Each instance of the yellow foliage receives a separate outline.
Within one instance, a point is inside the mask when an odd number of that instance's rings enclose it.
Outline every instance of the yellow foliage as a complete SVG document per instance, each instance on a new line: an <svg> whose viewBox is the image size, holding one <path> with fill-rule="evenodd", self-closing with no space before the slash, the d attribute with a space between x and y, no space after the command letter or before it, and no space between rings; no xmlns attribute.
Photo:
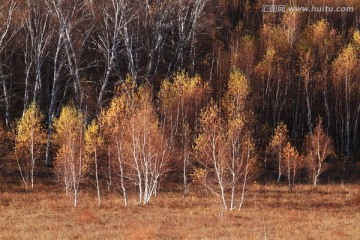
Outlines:
<svg viewBox="0 0 360 240"><path fill-rule="evenodd" d="M35 154L34 158L39 158L44 149L43 148L46 141L46 134L43 127L42 122L43 124L44 117L35 103L31 103L30 105L21 118L17 123L16 133L15 142L16 140L15 150L18 157L27 158L30 162L30 156Z"/></svg>
<svg viewBox="0 0 360 240"><path fill-rule="evenodd" d="M171 108L182 102L180 101L195 104L201 100L209 91L209 87L207 83L203 83L201 79L198 75L194 77L189 77L183 72L182 72L174 76L173 84L168 81L164 81L162 85L160 90L159 97L164 108Z"/></svg>
<svg viewBox="0 0 360 240"><path fill-rule="evenodd" d="M354 32L353 37L353 41L358 45L360 45L360 31L358 30Z"/></svg>
<svg viewBox="0 0 360 240"><path fill-rule="evenodd" d="M280 53L285 53L287 50L289 46L286 32L282 27L278 26L265 24L262 28L260 33L261 35L262 40L264 41L264 45L265 49L272 49Z"/></svg>
<svg viewBox="0 0 360 240"><path fill-rule="evenodd" d="M194 168L194 172L191 175L191 176L194 180L194 181L199 183L203 183L206 177L206 170L202 168Z"/></svg>
<svg viewBox="0 0 360 240"><path fill-rule="evenodd" d="M321 173L322 173L327 169L328 165L325 160L335 152L333 142L330 136L327 135L323 128L322 123L322 118L317 119L317 123L313 133L308 133L305 139L306 149L307 154L305 164L309 171L310 176L313 180L313 184L316 186L317 179Z"/></svg>
<svg viewBox="0 0 360 240"><path fill-rule="evenodd" d="M299 40L297 45L297 49L300 55L301 55L307 52L317 52L316 56L319 61L322 61L322 64L331 62L333 56L336 52L338 47L337 46L340 41L340 37L335 30L331 28L329 24L326 20L323 19L306 27L301 36Z"/></svg>
<svg viewBox="0 0 360 240"><path fill-rule="evenodd" d="M84 135L85 145L86 157L87 157L83 167L84 170L90 165L93 160L94 156L95 157L97 158L99 153L102 149L104 145L104 138L101 136L100 131L100 127L94 119L89 126L87 128ZM97 161L97 159L94 160Z"/></svg>
<svg viewBox="0 0 360 240"><path fill-rule="evenodd" d="M211 152L214 148L220 154L219 150L223 148L226 144L225 139L225 134L226 130L225 123L220 115L220 109L217 104L212 100L207 107L201 112L200 117L199 123L200 127L200 134L196 140L196 150L205 155ZM222 148L219 147L222 146Z"/></svg>
<svg viewBox="0 0 360 240"><path fill-rule="evenodd" d="M277 59L276 52L274 48L271 47L267 49L265 54L260 62L256 67L255 70L262 78L266 78L273 67L273 66Z"/></svg>
<svg viewBox="0 0 360 240"><path fill-rule="evenodd" d="M250 88L247 78L238 70L232 70L228 84L228 88L225 97L223 101L223 106L225 110L226 108L227 114L227 118L236 122L233 124L242 125L245 117L246 117L245 109L245 105L247 98L249 94Z"/></svg>
<svg viewBox="0 0 360 240"><path fill-rule="evenodd" d="M344 81L345 80L349 81L350 80L352 75L356 69L358 69L359 64L359 60L357 59L357 55L354 46L350 43L348 46L343 49L341 53L335 61L334 60L333 66L334 80L334 84L337 85Z"/></svg>
<svg viewBox="0 0 360 240"><path fill-rule="evenodd" d="M288 132L287 128L285 124L281 122L276 128L273 136L270 141L269 146L269 150L281 156L283 148L288 141Z"/></svg>
<svg viewBox="0 0 360 240"><path fill-rule="evenodd" d="M82 135L83 121L83 116L77 111L75 107L71 106L66 106L61 109L60 117L54 121L55 134L54 135L54 142L60 145L65 144L63 143L69 139L72 139L80 137L80 132Z"/></svg>
<svg viewBox="0 0 360 240"><path fill-rule="evenodd" d="M81 171L83 162L82 158L83 140L83 118L82 114L77 111L75 107L71 106L64 106L61 111L59 118L54 120L54 127L55 131L54 138L54 143L58 145L59 149L56 155L55 162L55 170L59 175L63 175L68 183L74 181L73 179L75 175L77 179L81 175Z"/></svg>
<svg viewBox="0 0 360 240"><path fill-rule="evenodd" d="M288 142L285 146L283 150L283 153L285 161L285 165L287 165L285 168L290 166L291 169L295 169L300 165L301 157L298 151L292 146L290 142Z"/></svg>
<svg viewBox="0 0 360 240"><path fill-rule="evenodd" d="M85 149L89 152L93 152L94 150L95 149L101 147L104 142L104 141L101 135L100 134L100 128L96 121L97 120L93 120L89 126L87 128L85 132Z"/></svg>
<svg viewBox="0 0 360 240"><path fill-rule="evenodd" d="M17 123L16 142L16 146L17 150L23 148L27 148L34 143L35 145L44 144L46 141L46 135L44 131L42 123L44 119L44 117L38 108L35 103L31 103L30 105L22 117Z"/></svg>
<svg viewBox="0 0 360 240"><path fill-rule="evenodd" d="M35 103L31 103L27 110L25 111L23 115L17 123L16 129L15 144L15 158L17 161L21 175L27 189L29 177L31 180L31 187L33 187L34 181L34 172L35 162L40 158L43 153L46 140L46 134L43 128L42 123L44 118L40 111Z"/></svg>

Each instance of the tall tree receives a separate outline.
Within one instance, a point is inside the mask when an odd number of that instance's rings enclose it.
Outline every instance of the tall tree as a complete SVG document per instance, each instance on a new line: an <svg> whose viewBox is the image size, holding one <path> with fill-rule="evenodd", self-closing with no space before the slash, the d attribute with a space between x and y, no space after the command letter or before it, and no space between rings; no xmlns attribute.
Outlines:
<svg viewBox="0 0 360 240"><path fill-rule="evenodd" d="M232 210L236 208L236 201L239 209L242 207L245 195L246 185L254 174L256 159L255 154L255 150L251 134L251 125L252 115L247 110L245 106L246 99L249 93L249 86L246 78L239 72L234 70L230 76L229 85L223 102L224 108L224 112L222 112L220 106L213 101L201 112L199 127L200 133L196 141L196 149L199 154L198 161L204 166L205 170L206 180L200 175L200 181L218 197L224 210ZM196 171L194 177L199 177ZM212 182L215 181L215 187Z"/></svg>
<svg viewBox="0 0 360 240"><path fill-rule="evenodd" d="M163 130L159 128L157 117L151 101L149 89L143 88L134 95L133 104L131 107L131 114L128 119L127 126L125 148L129 149L128 154L129 163L132 168L132 172L131 175L138 188L139 198L139 203L144 204L148 203L153 195L157 195L160 185L161 179L166 172L166 170L168 159L168 144Z"/></svg>
<svg viewBox="0 0 360 240"><path fill-rule="evenodd" d="M309 133L306 137L305 141L307 154L306 159L306 166L309 172L309 175L315 188L317 185L319 176L326 170L328 164L326 162L327 158L334 153L334 149L331 137L328 136L324 131L322 124L322 120L320 117L318 120L313 134Z"/></svg>
<svg viewBox="0 0 360 240"><path fill-rule="evenodd" d="M282 172L283 166L282 168L283 162L283 149L289 141L287 126L283 123L280 123L276 128L272 137L269 143L268 148L269 151L275 154L278 165L278 175L277 182L279 182L281 178Z"/></svg>
<svg viewBox="0 0 360 240"><path fill-rule="evenodd" d="M168 142L163 128L160 127L156 113L153 105L149 88L145 86L138 88L132 79L128 78L125 82L121 84L119 91L119 96L114 98L111 103L109 108L102 113L101 118L101 122L102 130L106 136L109 154L116 159L117 164L114 162L109 164L120 177L120 184L123 193L125 206L127 203L126 187L130 184L136 187L138 194L139 204L148 204L152 196L157 195L162 178L167 171L168 157Z"/></svg>
<svg viewBox="0 0 360 240"><path fill-rule="evenodd" d="M59 26L59 31L63 41L62 42L64 47L66 59L66 66L69 72L74 93L73 97L77 107L80 112L83 112L85 108L84 103L85 92L83 88L81 70L81 55L85 49L85 45L87 42L92 31L93 27L88 1L84 0L79 1L59 0L47 0L47 3L54 18L56 19Z"/></svg>
<svg viewBox="0 0 360 240"><path fill-rule="evenodd" d="M302 157L296 149L296 148L292 146L290 142L288 142L284 148L283 151L283 159L284 157L283 164L283 171L287 177L288 182L289 190L292 191L295 185L295 180L297 172L299 167L301 167L302 161Z"/></svg>
<svg viewBox="0 0 360 240"><path fill-rule="evenodd" d="M115 67L120 79L122 79L121 73L119 75L120 70L117 63L120 59L121 45L121 34L122 30L128 23L129 19L126 19L128 9L124 9L122 2L124 1L112 0L109 1L100 1L96 4L99 9L99 20L100 18L98 29L96 29L97 34L91 36L93 43L104 58L104 73L97 101L97 106L96 112L98 113L102 108L104 97L109 90L109 82Z"/></svg>
<svg viewBox="0 0 360 240"><path fill-rule="evenodd" d="M347 45L349 46L344 47L340 54L333 63L333 78L336 95L335 94L337 104L335 108L336 114L336 122L337 132L340 137L340 145L343 152L345 153L346 157L350 157L352 149L353 149L351 136L356 136L358 133L353 131L357 128L356 124L360 114L354 106L360 106L360 100L358 95L360 91L360 84L358 83L359 75L359 59L357 55L356 50L352 44Z"/></svg>
<svg viewBox="0 0 360 240"><path fill-rule="evenodd" d="M96 121L97 120L93 120L90 125L86 128L86 130L84 134L85 145L84 146L85 151L86 159L84 162L85 167L87 167L91 172L91 167L94 167L95 173L96 185L98 200L98 206L101 206L100 181L99 183L99 162L101 151L103 151L104 144L104 140L102 136L100 134L100 128Z"/></svg>
<svg viewBox="0 0 360 240"><path fill-rule="evenodd" d="M11 120L10 113L10 96L11 96L9 87L8 78L9 76L5 74L4 68L5 60L4 55L10 41L14 36L18 30L12 28L13 20L13 16L15 12L16 6L16 2L12 0L0 4L0 10L1 14L0 33L0 76L2 83L3 93L3 97L5 104L5 122L8 129L10 129L10 124Z"/></svg>
<svg viewBox="0 0 360 240"><path fill-rule="evenodd" d="M128 167L126 164L125 142L126 120L129 114L130 102L131 97L126 94L131 94L125 90L130 86L129 79L120 86L119 95L113 98L110 105L107 109L102 110L100 117L100 121L101 133L104 137L104 143L106 146L108 154L107 175L108 188L110 189L114 180L113 179L119 176L121 189L123 196L125 207L127 204L127 187L130 183L127 184L127 175Z"/></svg>
<svg viewBox="0 0 360 240"><path fill-rule="evenodd" d="M253 130L254 116L251 107L251 101L249 101L250 89L249 81L239 70L233 69L230 75L227 89L222 103L227 121L227 131L226 138L229 143L229 153L227 167L231 177L231 182L230 186L231 190L230 203L229 209L235 208L235 197L238 184L241 184L241 191L239 202L239 210L242 206L244 200L246 184L250 181L254 174L256 160L255 155L255 149L254 140L252 136Z"/></svg>
<svg viewBox="0 0 360 240"><path fill-rule="evenodd" d="M48 11L44 11L46 5L42 2L31 0L26 0L26 16L24 29L25 33L25 49L24 56L26 68L25 86L24 103L24 112L27 107L30 96L30 91L29 86L31 85L30 80L31 69L34 69L35 74L32 92L33 96L33 100L36 104L40 105L42 100L41 96L43 88L42 69L43 65L48 54L49 46L51 42L52 35L52 31L49 26L50 22L50 15Z"/></svg>
<svg viewBox="0 0 360 240"><path fill-rule="evenodd" d="M83 115L77 111L76 107L66 106L62 108L59 118L55 120L54 124L55 130L54 141L58 148L54 165L55 165L55 171L59 177L61 177L65 186L66 195L72 194L73 204L76 208L78 204L78 196L79 188L83 172L84 163L83 154L84 141L83 132Z"/></svg>
<svg viewBox="0 0 360 240"><path fill-rule="evenodd" d="M175 155L180 161L182 163L180 167L178 162L173 163L174 171L175 175L179 173L178 169L182 169L184 188L184 195L188 193L188 169L191 162L191 150L194 140L198 117L202 108L205 106L208 93L209 95L209 86L203 82L199 76L192 77L192 78L183 73L176 74L171 84L170 81L164 81L159 92L159 96L161 107L161 120L170 138L170 144L171 154Z"/></svg>
<svg viewBox="0 0 360 240"><path fill-rule="evenodd" d="M36 163L43 154L46 141L46 135L42 124L43 124L44 117L41 113L37 105L33 102L24 113L20 120L17 122L15 142L15 158L16 158L21 176L26 188L30 185L32 189L34 186L34 170Z"/></svg>

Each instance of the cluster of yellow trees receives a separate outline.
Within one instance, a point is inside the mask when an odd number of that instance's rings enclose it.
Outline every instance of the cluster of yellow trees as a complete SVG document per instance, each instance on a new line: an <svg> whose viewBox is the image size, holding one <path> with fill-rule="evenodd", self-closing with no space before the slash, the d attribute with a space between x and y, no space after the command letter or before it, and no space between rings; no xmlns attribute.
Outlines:
<svg viewBox="0 0 360 240"><path fill-rule="evenodd" d="M322 119L318 118L316 126L313 133L308 133L305 138L305 148L303 156L299 152L292 144L289 138L287 128L285 124L281 123L278 125L270 141L267 149L269 153L273 154L278 163L278 177L277 182L279 182L282 175L286 175L290 191L294 188L296 175L300 168L307 168L310 179L315 187L317 185L319 176L327 169L328 165L326 161L328 157L334 154L334 149L332 139L324 132L322 124Z"/></svg>
<svg viewBox="0 0 360 240"><path fill-rule="evenodd" d="M226 92L219 102L210 97L211 91L209 85L203 82L199 76L189 77L184 73L180 73L174 77L172 81L164 81L158 95L154 96L149 85L136 86L130 78L120 84L109 106L100 112L98 116L86 125L87 117L80 113L71 104L63 107L59 116L54 122L54 132L52 141L56 155L54 162L54 170L65 188L65 192L73 199L74 206L78 205L78 195L81 184L85 176L90 176L94 181L100 206L103 188L115 188L122 193L125 206L128 202L128 193L137 192L139 204L147 204L159 191L161 182L168 174L184 181L184 195L188 194L190 177L207 188L218 197L222 207L226 210L240 209L244 201L246 186L249 181L256 179L261 169L253 132L256 124L253 105L249 99L251 91L247 78L238 70L233 70L230 75ZM289 140L286 125L281 123L275 130L273 136L268 145L269 152L278 164L278 182L283 174L287 177L290 189L294 186L297 169L306 167L315 186L320 175L326 168L325 161L333 151L331 139L323 132L321 118L313 131L306 136L304 156L299 153ZM46 144L46 133L43 125L44 117L37 106L33 102L16 124L14 156L26 188L34 186L34 170L44 156Z"/></svg>

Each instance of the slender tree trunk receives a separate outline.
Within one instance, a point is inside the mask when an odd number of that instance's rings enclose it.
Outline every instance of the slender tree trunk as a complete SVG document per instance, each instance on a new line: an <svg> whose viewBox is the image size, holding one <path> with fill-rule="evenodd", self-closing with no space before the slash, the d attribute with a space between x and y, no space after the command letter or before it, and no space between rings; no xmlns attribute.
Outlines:
<svg viewBox="0 0 360 240"><path fill-rule="evenodd" d="M57 46L53 62L54 62L53 77L53 82L52 86L50 103L48 113L48 121L47 136L46 153L45 162L47 166L51 165L52 161L50 157L51 141L53 130L53 120L55 112L55 104L57 99L58 91L58 81L60 76L60 72L62 68L62 64L58 63L60 51L62 46L63 36L61 32L60 33L59 38L57 44Z"/></svg>
<svg viewBox="0 0 360 240"><path fill-rule="evenodd" d="M2 63L0 61L0 77L2 77L2 81L3 89L5 104L5 121L7 129L10 130L11 119L10 114L10 93L7 84L7 77L5 76L4 75Z"/></svg>
<svg viewBox="0 0 360 240"><path fill-rule="evenodd" d="M97 152L95 149L95 154L94 158L95 162L95 166L96 182L97 189L98 201L98 206L101 206L101 200L100 189L99 180L98 169L98 165Z"/></svg>

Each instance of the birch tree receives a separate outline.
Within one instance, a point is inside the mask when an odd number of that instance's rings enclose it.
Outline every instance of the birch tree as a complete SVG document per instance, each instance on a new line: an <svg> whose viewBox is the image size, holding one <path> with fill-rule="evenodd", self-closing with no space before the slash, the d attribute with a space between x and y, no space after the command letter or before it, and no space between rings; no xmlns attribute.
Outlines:
<svg viewBox="0 0 360 240"><path fill-rule="evenodd" d="M166 81L162 84L159 96L161 107L162 123L164 126L170 139L171 154L176 156L182 164L181 165L184 188L184 195L187 195L188 191L188 174L189 166L191 163L191 150L195 137L195 133L197 125L197 120L201 110L205 105L207 100L207 96L209 92L209 87L205 82L204 84L199 76L189 77L184 73L175 74L172 84L170 81ZM175 174L178 174L178 163L173 163L175 168Z"/></svg>
<svg viewBox="0 0 360 240"><path fill-rule="evenodd" d="M100 18L101 20L96 35L92 35L92 41L96 46L98 50L104 58L104 73L97 101L97 114L102 108L104 95L109 92L109 82L115 67L116 72L119 73L119 70L116 63L119 62L122 43L121 38L121 33L123 28L128 24L129 20L125 18L128 14L122 3L124 1L114 0L109 1L100 1L97 5L99 9L100 13ZM121 73L118 78L122 79Z"/></svg>
<svg viewBox="0 0 360 240"><path fill-rule="evenodd" d="M168 142L163 128L161 128L154 108L152 102L150 91L147 86L137 87L136 83L129 77L125 82L120 85L118 92L119 96L115 97L112 101L109 108L103 111L101 117L101 126L105 136L110 158L109 166L120 178L120 184L123 195L125 205L127 205L127 188L135 185L138 195L138 200L139 204L148 204L152 196L157 196L161 181L167 170L168 162Z"/></svg>
<svg viewBox="0 0 360 240"><path fill-rule="evenodd" d="M51 62L52 68L51 91L47 108L48 109L47 120L47 137L46 158L45 160L47 165L52 165L52 160L50 155L52 142L51 141L53 133L53 123L54 119L58 112L56 108L63 100L58 98L61 93L61 86L60 77L66 61L66 54L64 54L64 33L62 25L58 22L54 16L54 12L52 12L52 6L49 1L46 1L46 10L51 13L50 17L50 21L54 29L52 43L50 50Z"/></svg>
<svg viewBox="0 0 360 240"><path fill-rule="evenodd" d="M104 140L102 136L100 134L100 128L96 121L97 120L93 120L90 125L86 128L86 130L84 134L85 145L84 146L86 158L86 160L84 163L85 168L87 168L89 172L90 170L91 172L91 168L95 168L95 173L96 187L98 199L98 206L101 206L101 195L100 190L99 171L100 173L99 166L99 160L101 155L101 151L103 151L104 144Z"/></svg>
<svg viewBox="0 0 360 240"><path fill-rule="evenodd" d="M246 185L256 173L256 160L255 149L251 133L251 122L252 118L251 113L246 107L245 103L249 92L249 86L246 78L238 71L235 70L231 73L227 91L223 100L224 111L221 111L220 106L213 101L204 109L200 116L200 121L199 125L200 133L196 141L196 149L199 153L199 161L204 167L206 178L201 178L204 185L213 193L217 196L224 210L232 210L236 208L240 209L243 205L245 196ZM197 172L195 172L195 177L197 176Z"/></svg>
<svg viewBox="0 0 360 240"><path fill-rule="evenodd" d="M357 95L360 91L360 85L358 82L359 65L360 63L354 45L350 44L343 48L340 54L333 63L333 78L336 95L336 104L337 129L340 139L341 147L347 158L350 157L352 146L352 141L351 137L352 135L356 136L358 134L352 130L357 130L357 124L359 117L359 108L353 108L352 105L360 106L360 100ZM355 126L355 129L352 127Z"/></svg>
<svg viewBox="0 0 360 240"><path fill-rule="evenodd" d="M318 182L319 176L327 169L328 165L326 162L327 158L334 153L334 149L332 139L324 131L322 124L322 120L320 117L318 120L313 134L309 133L306 137L305 142L307 156L306 157L306 166L308 170L310 177L314 187L316 187Z"/></svg>
<svg viewBox="0 0 360 240"><path fill-rule="evenodd" d="M227 145L224 124L224 120L220 116L220 108L213 100L202 112L200 116L200 134L196 141L196 150L204 156L198 161L201 162L205 169L206 178L202 179L202 183L215 195L217 196L222 207L226 210L228 209L228 204L226 200L226 164L226 151ZM210 177L211 182L207 183L208 175L213 174L213 178ZM215 187L212 185L215 184Z"/></svg>
<svg viewBox="0 0 360 240"><path fill-rule="evenodd" d="M48 11L44 11L46 5L42 2L31 0L26 0L26 16L24 29L25 33L25 44L26 46L24 60L25 58L26 72L25 83L24 106L26 110L30 96L30 91L29 86L31 85L30 80L30 75L31 69L34 69L35 75L35 80L33 84L33 88L31 92L33 93L33 100L38 106L41 102L41 93L43 89L42 84L43 84L42 75L42 69L45 59L48 55L49 46L51 42L52 38L52 31L49 26L50 20L50 15Z"/></svg>
<svg viewBox="0 0 360 240"><path fill-rule="evenodd" d="M131 107L131 114L128 120L127 129L127 139L125 147L129 155L129 164L133 171L133 177L138 189L139 199L139 203L144 204L148 203L153 195L156 196L159 189L161 178L166 174L168 158L168 147L167 140L163 131L159 127L157 117L151 101L149 90L145 88L141 88L134 96L133 104Z"/></svg>
<svg viewBox="0 0 360 240"><path fill-rule="evenodd" d="M239 210L242 206L244 201L246 184L250 181L254 174L256 169L255 164L256 164L254 140L252 136L252 130L254 118L251 110L249 104L250 85L248 80L238 69L233 69L230 75L227 89L222 104L227 121L227 134L226 138L229 143L229 159L227 165L228 171L231 177L230 184L231 191L230 200L230 210L235 208L237 185L241 184L239 198Z"/></svg>
<svg viewBox="0 0 360 240"><path fill-rule="evenodd" d="M7 46L10 41L14 36L18 30L12 28L13 21L13 17L16 7L16 2L12 0L0 4L1 19L0 24L0 77L1 79L5 105L5 122L8 129L10 129L10 120L11 122L10 113L10 92L8 80L8 76L5 74L4 67L5 62L4 55Z"/></svg>
<svg viewBox="0 0 360 240"><path fill-rule="evenodd" d="M130 101L130 97L125 94L129 94L125 90L128 86L121 85L119 93L120 95L113 98L109 107L101 112L100 121L101 131L104 136L104 143L106 146L108 154L107 175L108 188L110 189L113 184L114 179L119 178L121 191L123 196L124 204L127 207L127 188L131 185L127 176L129 167L126 163L127 158L125 144L126 120L129 115ZM131 79L122 84L128 84Z"/></svg>
<svg viewBox="0 0 360 240"><path fill-rule="evenodd" d="M283 150L283 159L284 157L283 164L283 171L287 178L290 193L292 191L295 185L295 181L297 172L300 167L301 167L302 161L302 157L296 149L296 148L292 146L290 142L287 142Z"/></svg>
<svg viewBox="0 0 360 240"><path fill-rule="evenodd" d="M200 19L201 14L208 0L200 0L182 1L180 0L175 3L177 11L176 13L177 21L176 19L177 29L177 39L178 39L175 43L175 50L173 56L169 65L168 66L168 71L167 76L170 77L173 73L182 69L184 61L186 47L192 44L192 37L194 37L196 28L198 27L198 23Z"/></svg>
<svg viewBox="0 0 360 240"><path fill-rule="evenodd" d="M44 129L42 125L43 123L44 117L35 103L32 103L25 112L21 119L17 123L16 129L15 148L15 156L21 176L26 188L30 185L32 189L34 186L34 170L37 162L39 158L43 156L44 148L46 141L46 137Z"/></svg>
<svg viewBox="0 0 360 240"><path fill-rule="evenodd" d="M302 81L302 85L306 107L306 113L307 127L311 133L313 129L314 119L313 115L325 113L325 125L328 129L332 123L330 116L330 110L332 110L330 94L331 86L330 77L331 67L331 63L335 57L337 48L338 48L340 39L335 30L330 27L329 23L324 20L321 20L306 27L302 33L297 45L297 49L299 57L300 76Z"/></svg>
<svg viewBox="0 0 360 240"><path fill-rule="evenodd" d="M268 148L269 151L274 153L275 154L278 166L278 175L277 182L279 182L282 174L283 156L283 149L289 141L288 136L288 131L286 126L284 123L280 123L276 128L272 137L269 143Z"/></svg>
<svg viewBox="0 0 360 240"><path fill-rule="evenodd" d="M81 67L81 54L84 49L85 44L88 40L93 27L90 20L91 17L87 0L76 1L60 0L47 0L47 4L53 16L59 25L59 32L62 38L62 42L64 47L66 59L66 66L70 74L74 92L74 97L78 110L82 113L84 106L84 97L85 95L82 84ZM89 23L86 30L84 28L85 23Z"/></svg>
<svg viewBox="0 0 360 240"><path fill-rule="evenodd" d="M67 195L71 194L72 196L74 208L78 205L78 198L79 188L84 169L83 149L84 145L83 130L83 115L77 111L75 107L70 106L66 106L62 108L59 118L55 120L54 125L55 129L54 142L59 148L57 152L54 165L55 165L55 171L60 178L62 178L65 189Z"/></svg>

